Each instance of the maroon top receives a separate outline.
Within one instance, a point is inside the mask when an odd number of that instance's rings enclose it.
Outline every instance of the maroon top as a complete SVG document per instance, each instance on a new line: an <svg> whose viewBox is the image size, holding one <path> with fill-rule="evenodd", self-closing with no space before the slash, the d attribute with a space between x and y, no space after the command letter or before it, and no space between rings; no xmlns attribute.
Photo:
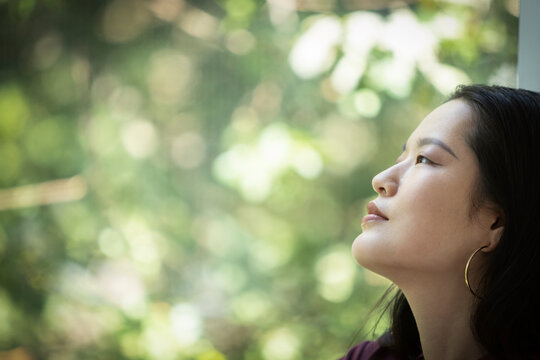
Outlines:
<svg viewBox="0 0 540 360"><path fill-rule="evenodd" d="M350 349L348 353L343 357L338 360L369 360L381 347L377 341L364 341ZM391 355L384 356L381 360L401 360L395 356ZM483 356L478 360L490 360L490 356ZM416 360L423 360L424 358L421 353Z"/></svg>
<svg viewBox="0 0 540 360"><path fill-rule="evenodd" d="M365 341L350 349L348 353L343 357L338 360L369 360L374 353L381 348L377 341ZM384 359L385 360L397 360L395 357L391 356Z"/></svg>

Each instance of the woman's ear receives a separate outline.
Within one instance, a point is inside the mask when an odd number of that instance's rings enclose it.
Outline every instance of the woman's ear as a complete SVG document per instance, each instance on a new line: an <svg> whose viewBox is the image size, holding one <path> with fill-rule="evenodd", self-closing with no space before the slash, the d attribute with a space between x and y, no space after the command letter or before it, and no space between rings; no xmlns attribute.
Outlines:
<svg viewBox="0 0 540 360"><path fill-rule="evenodd" d="M494 250L498 245L504 231L504 219L500 213L492 224L489 231L486 247L483 251L486 252L490 252Z"/></svg>
<svg viewBox="0 0 540 360"><path fill-rule="evenodd" d="M499 215L495 220L491 226L491 228L492 230L498 228L502 226L504 226L504 220L502 220L502 215Z"/></svg>

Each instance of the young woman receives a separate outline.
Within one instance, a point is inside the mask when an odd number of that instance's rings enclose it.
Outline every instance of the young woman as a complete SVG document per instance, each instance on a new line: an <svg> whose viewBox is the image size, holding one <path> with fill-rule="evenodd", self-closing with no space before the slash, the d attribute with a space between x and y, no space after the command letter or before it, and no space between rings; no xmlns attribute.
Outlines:
<svg viewBox="0 0 540 360"><path fill-rule="evenodd" d="M391 329L377 341L365 341L350 350L343 360L378 359L475 360L482 359L540 359L540 93L494 86L473 85L459 87L450 100L430 113L411 134L395 164L374 177L371 184L379 196L367 205L368 215L362 219L363 232L354 241L352 251L359 264L391 280L399 289L394 299Z"/></svg>

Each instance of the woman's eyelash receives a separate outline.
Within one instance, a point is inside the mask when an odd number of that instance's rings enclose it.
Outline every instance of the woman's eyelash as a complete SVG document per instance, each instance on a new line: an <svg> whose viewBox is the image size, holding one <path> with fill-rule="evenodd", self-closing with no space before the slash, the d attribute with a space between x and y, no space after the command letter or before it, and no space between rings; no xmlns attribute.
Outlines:
<svg viewBox="0 0 540 360"><path fill-rule="evenodd" d="M422 155L417 155L415 162L415 164L421 163L430 164L435 164L435 163L426 157ZM398 157L398 159L395 161L394 165L396 165L401 162Z"/></svg>
<svg viewBox="0 0 540 360"><path fill-rule="evenodd" d="M422 155L418 155L416 158L416 160L415 164L420 163L418 162L422 162L422 159L426 160L425 164L426 163L430 164L433 162L427 158L426 157Z"/></svg>
<svg viewBox="0 0 540 360"><path fill-rule="evenodd" d="M426 157L422 155L417 155L415 163L416 164L420 162L421 162L422 159L425 160L425 163L432 164L434 163L429 159ZM394 165L396 165L402 161L399 161L399 158L395 161Z"/></svg>

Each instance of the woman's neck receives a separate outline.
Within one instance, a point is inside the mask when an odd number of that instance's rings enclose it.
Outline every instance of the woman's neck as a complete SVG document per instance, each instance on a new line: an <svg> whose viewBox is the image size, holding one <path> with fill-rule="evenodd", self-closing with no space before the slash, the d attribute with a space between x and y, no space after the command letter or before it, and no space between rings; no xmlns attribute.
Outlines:
<svg viewBox="0 0 540 360"><path fill-rule="evenodd" d="M422 281L415 280L404 287L400 286L408 301L417 324L425 360L476 360L480 358L483 352L481 347L475 340L471 328L471 311L474 298L468 291L461 279L447 279L443 281L439 279L426 279Z"/></svg>

